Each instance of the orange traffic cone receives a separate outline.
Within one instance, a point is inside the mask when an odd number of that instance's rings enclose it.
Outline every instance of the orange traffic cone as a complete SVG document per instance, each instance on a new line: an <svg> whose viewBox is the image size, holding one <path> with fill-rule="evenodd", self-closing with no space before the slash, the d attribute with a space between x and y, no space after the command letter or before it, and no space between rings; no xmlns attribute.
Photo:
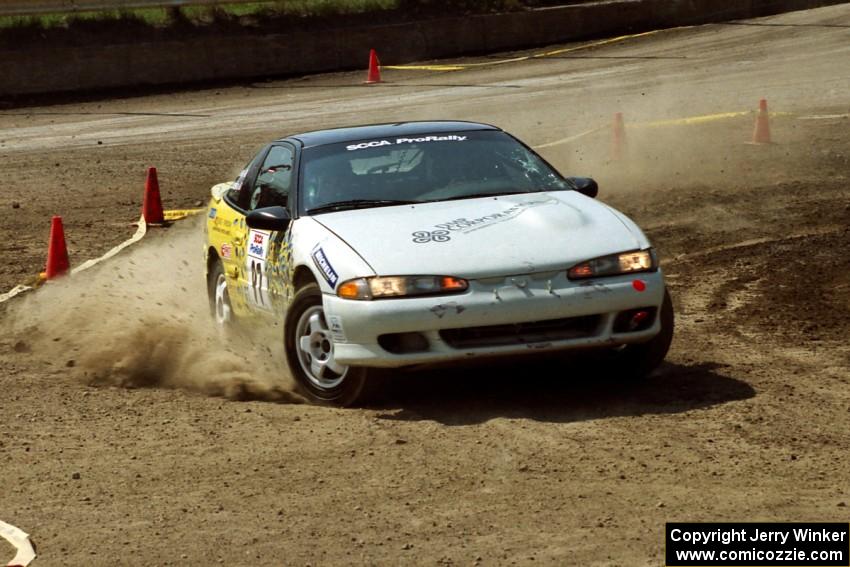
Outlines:
<svg viewBox="0 0 850 567"><path fill-rule="evenodd" d="M155 166L148 169L143 201L142 212L144 219L147 224L160 224L164 223L164 217L158 181L157 172Z"/></svg>
<svg viewBox="0 0 850 567"><path fill-rule="evenodd" d="M380 71L380 63L375 49L371 49L369 57L369 66L366 84L382 83Z"/></svg>
<svg viewBox="0 0 850 567"><path fill-rule="evenodd" d="M769 118L766 99L760 99L759 104L759 110L756 119L752 140L752 144L770 144L771 140L769 122Z"/></svg>
<svg viewBox="0 0 850 567"><path fill-rule="evenodd" d="M620 111L614 114L611 150L611 161L619 161L623 159L625 154L626 140L623 115Z"/></svg>
<svg viewBox="0 0 850 567"><path fill-rule="evenodd" d="M69 269L69 261L65 239L62 220L60 216L54 216L52 217L45 274L45 279L50 280L66 274Z"/></svg>

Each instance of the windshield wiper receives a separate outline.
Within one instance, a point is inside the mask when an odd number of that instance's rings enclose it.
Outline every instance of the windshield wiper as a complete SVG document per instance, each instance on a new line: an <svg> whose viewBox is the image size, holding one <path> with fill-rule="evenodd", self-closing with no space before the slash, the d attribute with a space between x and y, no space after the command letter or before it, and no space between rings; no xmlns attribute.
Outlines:
<svg viewBox="0 0 850 567"><path fill-rule="evenodd" d="M532 192L519 190L513 190L509 191L505 191L476 194L471 194L461 195L427 202L436 202L458 200L479 198L500 196L522 194L527 194Z"/></svg>
<svg viewBox="0 0 850 567"><path fill-rule="evenodd" d="M309 214L366 208L412 204L421 204L423 201L398 200L376 199L355 199L353 200L339 201L311 208L306 211Z"/></svg>

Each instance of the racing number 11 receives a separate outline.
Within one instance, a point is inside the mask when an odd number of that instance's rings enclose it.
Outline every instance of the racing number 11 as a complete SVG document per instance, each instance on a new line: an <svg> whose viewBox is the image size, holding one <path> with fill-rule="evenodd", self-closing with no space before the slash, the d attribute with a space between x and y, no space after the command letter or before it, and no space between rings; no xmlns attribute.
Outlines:
<svg viewBox="0 0 850 567"><path fill-rule="evenodd" d="M267 277L264 283L264 275L269 244L269 234L261 231L251 230L248 236L248 242L246 258L246 280L245 284L246 300L261 308L270 308L266 301L267 290L263 284L268 284Z"/></svg>
<svg viewBox="0 0 850 567"><path fill-rule="evenodd" d="M251 285L255 302L259 305L264 305L262 289L262 283L263 275L262 271L263 267L263 263L252 259L251 262Z"/></svg>

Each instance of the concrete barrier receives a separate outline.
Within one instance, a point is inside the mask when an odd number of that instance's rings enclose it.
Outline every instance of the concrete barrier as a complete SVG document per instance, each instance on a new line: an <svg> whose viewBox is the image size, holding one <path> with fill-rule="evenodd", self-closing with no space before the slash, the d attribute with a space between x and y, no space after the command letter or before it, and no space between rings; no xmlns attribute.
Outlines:
<svg viewBox="0 0 850 567"><path fill-rule="evenodd" d="M769 15L777 13L842 3L847 0L607 0L598 2L509 13L446 18L388 25L304 32L217 35L181 32L164 37L161 29L149 39L139 37L130 42L107 42L94 32L84 44L51 47L38 37L0 50L0 96L26 99L26 95L92 91L145 86L186 84L210 81L235 81L365 68L369 48L377 48L385 64L399 64L414 61L532 47L655 29Z"/></svg>

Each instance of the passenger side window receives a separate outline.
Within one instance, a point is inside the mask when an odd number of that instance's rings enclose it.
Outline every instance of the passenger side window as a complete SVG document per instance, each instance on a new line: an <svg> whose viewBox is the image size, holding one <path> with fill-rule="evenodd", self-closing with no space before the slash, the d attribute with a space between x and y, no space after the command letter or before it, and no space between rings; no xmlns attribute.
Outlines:
<svg viewBox="0 0 850 567"><path fill-rule="evenodd" d="M252 210L272 206L287 206L293 178L293 151L289 146L279 145L271 148L262 165L251 190L251 196L248 209Z"/></svg>

